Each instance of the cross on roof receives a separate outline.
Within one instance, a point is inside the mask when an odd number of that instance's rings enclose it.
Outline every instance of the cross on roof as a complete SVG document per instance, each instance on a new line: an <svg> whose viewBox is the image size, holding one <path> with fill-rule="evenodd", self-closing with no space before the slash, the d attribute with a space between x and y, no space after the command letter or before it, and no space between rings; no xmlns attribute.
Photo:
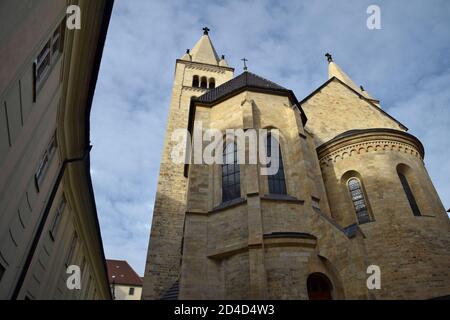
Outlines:
<svg viewBox="0 0 450 320"><path fill-rule="evenodd" d="M211 30L207 27L204 27L202 30L204 31L204 35L208 35L208 32Z"/></svg>
<svg viewBox="0 0 450 320"><path fill-rule="evenodd" d="M244 65L244 66L243 70L246 71L247 71L248 68L247 67L246 62L248 61L245 57L240 60L243 61Z"/></svg>

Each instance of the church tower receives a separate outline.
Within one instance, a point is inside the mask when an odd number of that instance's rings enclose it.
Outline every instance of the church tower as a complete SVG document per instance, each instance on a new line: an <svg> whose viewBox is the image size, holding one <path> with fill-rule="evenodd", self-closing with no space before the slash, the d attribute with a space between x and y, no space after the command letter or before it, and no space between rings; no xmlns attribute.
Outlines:
<svg viewBox="0 0 450 320"><path fill-rule="evenodd" d="M160 167L160 171L154 207L152 225L143 288L143 299L159 299L179 279L184 218L186 207L186 192L187 180L184 174L184 164L174 164L170 158L170 153L174 145L171 141L171 135L175 129L187 129L189 109L191 98L199 96L231 79L233 75L234 69L229 67L223 56L219 57L211 41L209 34L209 29L205 27L203 34L192 50L188 50L181 58L176 61L174 81L164 144Z"/></svg>
<svg viewBox="0 0 450 320"><path fill-rule="evenodd" d="M407 127L384 111L380 102L355 82L327 54L329 79L300 102L293 91L247 70L235 77L223 58L219 59L205 28L204 34L194 48L177 61L173 90L155 205L143 291L143 299L426 299L450 296L450 222L424 165L424 147L418 139L407 132ZM174 129L187 129L192 134L198 130L214 129L223 140L219 146L221 159L232 158L232 162L214 163L173 164L170 155L175 143L170 141ZM268 175L261 174L264 164L250 162L251 133L266 130L274 134L279 150L273 155L279 164L278 172ZM245 164L237 161L235 141L226 134L231 128L245 135ZM368 272L376 276L372 286L368 285ZM257 140L258 147L270 142ZM207 150L204 142L199 151Z"/></svg>

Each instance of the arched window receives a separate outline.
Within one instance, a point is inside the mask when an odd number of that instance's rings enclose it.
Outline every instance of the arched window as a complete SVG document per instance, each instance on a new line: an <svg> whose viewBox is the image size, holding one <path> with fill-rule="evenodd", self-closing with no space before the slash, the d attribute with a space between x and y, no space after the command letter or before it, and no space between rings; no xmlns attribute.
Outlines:
<svg viewBox="0 0 450 320"><path fill-rule="evenodd" d="M214 78L210 78L209 81L209 88L211 89L215 88L215 80Z"/></svg>
<svg viewBox="0 0 450 320"><path fill-rule="evenodd" d="M308 295L310 300L332 300L332 291L333 289L331 281L324 274L320 273L313 273L308 276L307 283L307 287Z"/></svg>
<svg viewBox="0 0 450 320"><path fill-rule="evenodd" d="M232 200L241 197L240 188L240 167L238 163L237 151L237 147L235 142L230 142L224 147L223 154L222 177L222 201L224 202Z"/></svg>
<svg viewBox="0 0 450 320"><path fill-rule="evenodd" d="M269 134L267 137L266 151L267 157L271 157L271 163L273 163L273 159L277 158L279 166L278 172L272 175L268 175L268 179L269 193L272 194L286 194L286 189L283 160L282 157L281 148L277 139L273 137ZM278 152L271 156L271 148L272 144L276 144L278 147ZM270 166L270 163L267 165Z"/></svg>
<svg viewBox="0 0 450 320"><path fill-rule="evenodd" d="M421 216L421 213L418 206L413 193L406 177L403 173L399 172L398 171L398 175L400 179L402 186L408 200L413 213L416 216Z"/></svg>
<svg viewBox="0 0 450 320"><path fill-rule="evenodd" d="M199 87L199 76L195 75L194 74L192 85L192 87Z"/></svg>
<svg viewBox="0 0 450 320"><path fill-rule="evenodd" d="M205 77L201 77L200 87L203 88L207 88L207 78Z"/></svg>
<svg viewBox="0 0 450 320"><path fill-rule="evenodd" d="M348 180L348 187L352 200L359 224L370 222L370 217L369 212L360 181L356 178L352 178Z"/></svg>

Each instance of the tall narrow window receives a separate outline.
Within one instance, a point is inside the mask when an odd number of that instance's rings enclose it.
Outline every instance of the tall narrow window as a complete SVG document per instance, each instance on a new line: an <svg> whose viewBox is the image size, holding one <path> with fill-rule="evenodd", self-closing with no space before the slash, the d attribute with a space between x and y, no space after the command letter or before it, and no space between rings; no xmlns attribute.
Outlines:
<svg viewBox="0 0 450 320"><path fill-rule="evenodd" d="M403 173L398 172L398 175L400 179L403 188L409 202L411 208L415 216L421 216L421 213L418 206L416 201L406 177Z"/></svg>
<svg viewBox="0 0 450 320"><path fill-rule="evenodd" d="M63 46L65 25L65 20L63 20L57 27L52 34L40 51L35 60L33 65L34 73L34 102L36 101L36 97L37 93L42 86L51 68L57 61L59 57L63 50Z"/></svg>
<svg viewBox="0 0 450 320"><path fill-rule="evenodd" d="M56 236L58 228L59 225L61 220L64 209L66 205L66 200L64 195L63 195L58 207L51 226L49 233L52 240L55 241Z"/></svg>
<svg viewBox="0 0 450 320"><path fill-rule="evenodd" d="M367 205L362 188L361 184L359 180L355 178L351 178L348 182L348 187L356 213L359 224L370 222L370 217Z"/></svg>
<svg viewBox="0 0 450 320"><path fill-rule="evenodd" d="M267 142L266 147L267 157L271 159L271 163L268 164L274 163L274 159L277 159L279 166L278 172L272 175L268 175L268 179L269 193L272 194L286 194L286 188L285 179L284 168L281 150L278 140L274 138L269 134L267 137ZM279 149L277 153L272 156L271 151L272 144Z"/></svg>
<svg viewBox="0 0 450 320"><path fill-rule="evenodd" d="M77 243L78 237L77 233L74 233L72 240L70 244L69 251L66 258L66 267L69 266L72 260L73 256L74 255Z"/></svg>
<svg viewBox="0 0 450 320"><path fill-rule="evenodd" d="M38 165L37 169L35 173L35 184L38 191L39 193L40 188L45 176L45 174L52 158L55 153L57 146L57 144L56 131L51 138L51 139L44 152Z"/></svg>
<svg viewBox="0 0 450 320"><path fill-rule="evenodd" d="M202 88L207 88L207 79L206 77L202 77L201 79L200 86Z"/></svg>
<svg viewBox="0 0 450 320"><path fill-rule="evenodd" d="M225 145L223 152L222 179L222 201L224 202L232 200L240 197L240 167L238 163L237 152L237 148L236 143L232 142Z"/></svg>
<svg viewBox="0 0 450 320"><path fill-rule="evenodd" d="M196 75L194 75L192 85L192 87L199 87L199 77Z"/></svg>

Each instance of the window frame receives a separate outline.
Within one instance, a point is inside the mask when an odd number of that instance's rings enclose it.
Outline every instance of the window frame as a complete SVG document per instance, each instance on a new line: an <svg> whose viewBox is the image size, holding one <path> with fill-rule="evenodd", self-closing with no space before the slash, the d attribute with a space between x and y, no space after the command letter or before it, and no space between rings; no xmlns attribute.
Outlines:
<svg viewBox="0 0 450 320"><path fill-rule="evenodd" d="M36 170L34 175L35 183L36 188L38 192L40 192L40 188L44 180L49 166L58 147L57 135L55 131L51 137L49 142L40 159Z"/></svg>
<svg viewBox="0 0 450 320"><path fill-rule="evenodd" d="M277 141L279 148L278 157L279 169L276 174L271 175L267 175L268 191L269 194L282 195L287 195L287 190L286 177L284 167L284 163L282 154L281 145L280 141L274 137L273 139ZM269 133L266 140L265 144L266 152L266 156L272 158L271 151L272 137L273 137L271 133ZM270 162L266 165L270 167ZM275 183L278 185L275 187Z"/></svg>
<svg viewBox="0 0 450 320"><path fill-rule="evenodd" d="M414 216L422 216L419 206L415 197L412 189L407 177L403 172L397 171L397 174L399 178L402 187L405 195L408 201L409 206Z"/></svg>
<svg viewBox="0 0 450 320"><path fill-rule="evenodd" d="M351 200L353 209L355 213L358 225L372 222L373 220L370 210L369 205L361 179L357 177L353 176L346 180L346 188ZM358 188L360 191L360 199L355 199L352 191L356 191ZM349 183L353 180L358 183L358 187L352 190ZM358 210L356 203L358 201L363 201L364 208ZM363 220L361 219L367 215L367 220ZM366 213L365 215L361 215L360 213L365 211Z"/></svg>
<svg viewBox="0 0 450 320"><path fill-rule="evenodd" d="M59 229L59 226L61 222L62 216L67 205L67 202L64 194L63 194L57 209L56 208L56 213L53 219L49 232L50 237L54 243Z"/></svg>
<svg viewBox="0 0 450 320"><path fill-rule="evenodd" d="M135 288L134 287L130 287L129 290L128 295L133 296L135 295Z"/></svg>
<svg viewBox="0 0 450 320"><path fill-rule="evenodd" d="M221 166L221 176L222 198L222 204L237 199L241 198L241 179L240 172L241 174L240 165L238 159L238 150L236 141L234 139L233 141L229 140L224 143L222 155L223 163ZM229 149L230 144L234 146L232 151L233 155L233 163L229 165L226 161L230 154Z"/></svg>
<svg viewBox="0 0 450 320"><path fill-rule="evenodd" d="M36 102L37 97L40 91L47 79L52 69L62 55L64 47L65 29L66 22L65 17L57 26L46 40L33 62L33 102Z"/></svg>

